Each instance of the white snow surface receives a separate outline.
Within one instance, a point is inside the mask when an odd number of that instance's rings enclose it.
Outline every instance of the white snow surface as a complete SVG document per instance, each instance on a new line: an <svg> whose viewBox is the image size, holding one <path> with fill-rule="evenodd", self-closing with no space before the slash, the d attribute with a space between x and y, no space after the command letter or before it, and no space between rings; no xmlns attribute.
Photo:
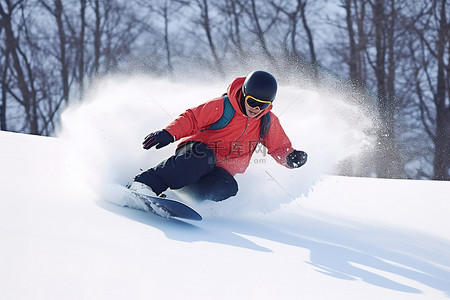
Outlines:
<svg viewBox="0 0 450 300"><path fill-rule="evenodd" d="M99 83L80 106L68 109L62 117L63 125L56 139L0 131L0 299L446 299L450 297L450 182L415 181L327 176L327 171L348 155L356 155L372 143L363 133L372 124L339 94L331 100L326 96L290 87L280 87L277 113L295 148L307 151L311 160L304 167L294 170L284 168L262 153L256 153L248 171L236 177L241 188L238 195L221 203L197 202L191 199L183 199L205 217L201 222L164 219L141 210L129 208L134 203L123 195L122 187L142 169L149 168L172 153L177 144L158 150L144 151L140 144L145 135L164 126L185 109L219 94L226 86L215 84L200 86L194 83L183 84L141 77L128 79L108 78Z"/></svg>

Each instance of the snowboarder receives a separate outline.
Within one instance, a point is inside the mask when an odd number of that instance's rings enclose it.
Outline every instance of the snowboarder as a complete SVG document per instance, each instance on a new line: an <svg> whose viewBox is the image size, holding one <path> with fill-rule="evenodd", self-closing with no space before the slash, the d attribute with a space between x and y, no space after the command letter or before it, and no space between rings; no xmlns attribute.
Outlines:
<svg viewBox="0 0 450 300"><path fill-rule="evenodd" d="M208 101L194 108L188 109L163 129L149 134L143 141L143 148L148 150L153 147L159 149L171 143L181 139L174 155L135 177L130 189L140 193L151 195L160 195L169 188L174 189L181 189L196 199L203 200L221 201L237 194L239 186L233 176L238 173L243 173L248 166L252 155L260 144L264 145L268 152L278 163L289 168L297 168L305 164L307 160L307 154L293 148L277 117L270 111L277 92L277 82L272 74L260 70L251 72L247 77L238 77L228 86L227 93L222 96Z"/></svg>

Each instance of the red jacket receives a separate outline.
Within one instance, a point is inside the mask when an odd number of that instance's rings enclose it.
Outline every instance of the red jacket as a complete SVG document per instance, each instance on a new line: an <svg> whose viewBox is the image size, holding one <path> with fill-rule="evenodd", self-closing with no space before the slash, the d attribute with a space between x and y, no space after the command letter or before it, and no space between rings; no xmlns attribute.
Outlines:
<svg viewBox="0 0 450 300"><path fill-rule="evenodd" d="M272 106L264 110L262 114L255 118L249 118L242 112L239 106L239 100L241 96L241 90L245 77L241 77L234 80L228 87L227 92L230 101L235 111L234 116L227 126L221 129L215 130L207 130L211 124L218 120L223 115L224 102L223 97L215 98L197 107L189 109L183 113L176 119L169 124L165 129L177 140L184 138L181 142L192 141L199 141L209 146L215 154L217 159L217 166L224 168L233 175L237 173L242 173L247 169L252 155L255 150L262 151L261 145L257 143L262 143L267 149L269 154L279 163L289 168L286 164L286 156L294 150L277 117L270 111ZM270 129L266 136L261 140L259 135L260 129L260 119L262 115L270 112Z"/></svg>

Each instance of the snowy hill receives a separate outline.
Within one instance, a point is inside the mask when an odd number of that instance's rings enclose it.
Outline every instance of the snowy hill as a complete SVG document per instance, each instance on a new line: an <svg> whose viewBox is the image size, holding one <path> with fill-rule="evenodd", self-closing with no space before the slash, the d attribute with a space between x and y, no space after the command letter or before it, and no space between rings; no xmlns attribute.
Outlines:
<svg viewBox="0 0 450 300"><path fill-rule="evenodd" d="M309 126L294 127L293 117L285 114L281 119L293 141L312 155L308 165L298 170L287 170L260 156L251 166L248 173L238 176L240 191L238 196L221 203L190 203L206 218L200 222L163 219L145 212L120 206L124 200L115 191L135 174L140 167L148 167L171 153L174 148L151 152L143 151L139 146L142 136L169 121L170 117L159 114L144 127L137 117L142 111L140 99L157 96L142 92L141 84L126 82L118 89L104 88L91 95L94 100L63 115L64 126L57 139L0 132L0 299L450 299L450 226L450 182L413 181L324 176L326 167L363 142L359 131L352 131L350 144L348 132L338 137L339 132L348 125L339 118L326 132L317 118L304 116L305 125L317 124L314 135L310 133ZM187 107L178 102L159 107L173 117ZM124 84L127 88L127 110L117 98L123 98ZM331 145L329 150L322 138ZM165 87L168 83L155 83ZM107 100L109 105L100 105Z"/></svg>

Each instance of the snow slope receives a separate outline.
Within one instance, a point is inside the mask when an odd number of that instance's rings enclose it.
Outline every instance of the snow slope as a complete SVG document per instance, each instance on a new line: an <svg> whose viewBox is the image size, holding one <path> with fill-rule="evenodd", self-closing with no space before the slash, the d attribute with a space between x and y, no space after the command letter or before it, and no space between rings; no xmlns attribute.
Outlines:
<svg viewBox="0 0 450 300"><path fill-rule="evenodd" d="M148 167L173 152L173 146L151 152L140 150L140 141L147 131L156 130L187 107L179 101L172 103L157 101L164 95L144 91L149 79L109 81L89 96L91 100L63 115L63 127L57 139L0 132L0 299L445 299L450 298L450 229L449 182L412 181L324 176L327 170L340 159L367 142L358 125L333 112L352 111L352 107L340 106L330 110L320 108L320 97L306 104L316 112L316 116L302 115L302 127L289 112L296 103L284 103L287 112L280 108L282 122L297 147L309 151L311 159L306 167L295 170L284 169L260 153L246 174L236 177L241 187L238 196L221 203L190 203L206 218L201 222L187 222L163 219L145 212L116 205L125 202L117 187L127 182L142 167ZM178 96L182 87L159 81L150 83L153 91L160 89ZM144 99L157 99L148 104L167 112L142 119ZM332 120L334 127L322 126L321 118ZM289 88L281 93L289 94Z"/></svg>

